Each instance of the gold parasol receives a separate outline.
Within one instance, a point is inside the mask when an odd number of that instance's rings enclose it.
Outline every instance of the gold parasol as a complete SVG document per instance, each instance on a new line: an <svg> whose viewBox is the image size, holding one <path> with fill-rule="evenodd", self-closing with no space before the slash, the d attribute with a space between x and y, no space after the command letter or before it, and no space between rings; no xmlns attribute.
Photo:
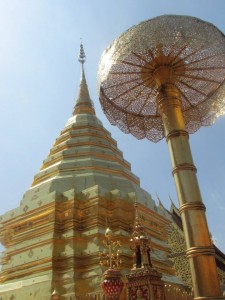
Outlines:
<svg viewBox="0 0 225 300"><path fill-rule="evenodd" d="M141 23L131 28L116 39L111 44L104 52L100 62L98 76L100 95L100 99L103 109L111 124L116 125L126 133L130 133L139 139L146 138L154 142L158 141L164 137L164 132L162 119L158 110L156 99L160 85L167 83L171 83L175 85L180 94L182 110L187 132L192 133L199 129L201 125L211 125L217 116L224 112L225 84L224 74L225 62L225 39L223 34L213 25L193 17L164 15Z"/></svg>
<svg viewBox="0 0 225 300"><path fill-rule="evenodd" d="M104 52L100 62L98 75L100 100L104 111L112 125L116 125L126 133L130 133L139 139L146 138L154 142L166 137L170 153L174 177L180 205L180 210L187 247L186 253L190 261L195 299L224 299L221 294L215 261L214 250L209 233L205 213L205 207L202 201L188 139L188 133L193 133L203 125L211 125L215 119L225 111L225 39L223 34L213 25L195 18L186 16L165 15L141 23L131 28L114 41Z"/></svg>

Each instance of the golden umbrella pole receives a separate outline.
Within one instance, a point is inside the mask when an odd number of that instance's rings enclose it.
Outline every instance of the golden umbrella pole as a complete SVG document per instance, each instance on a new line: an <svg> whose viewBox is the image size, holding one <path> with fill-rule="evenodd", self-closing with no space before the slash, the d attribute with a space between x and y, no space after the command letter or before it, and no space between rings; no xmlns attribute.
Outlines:
<svg viewBox="0 0 225 300"><path fill-rule="evenodd" d="M208 229L205 213L205 207L202 201L196 174L196 168L194 165L189 144L188 133L185 129L185 125L181 108L181 104L179 92L175 86L171 84L165 84L159 91L157 98L158 109L163 121L167 141L170 153L175 183L180 204L180 210L187 248L186 252L190 262L195 299L224 299L221 294L215 262L214 251ZM207 295L207 297L200 297L200 295Z"/></svg>

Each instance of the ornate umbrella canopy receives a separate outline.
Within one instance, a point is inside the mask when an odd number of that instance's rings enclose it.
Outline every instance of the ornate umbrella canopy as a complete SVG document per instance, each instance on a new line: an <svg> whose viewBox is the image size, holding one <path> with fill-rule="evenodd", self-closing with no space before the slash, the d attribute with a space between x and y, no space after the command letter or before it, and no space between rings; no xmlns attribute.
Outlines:
<svg viewBox="0 0 225 300"><path fill-rule="evenodd" d="M100 99L103 109L111 124L116 125L124 132L133 134L137 139L147 138L155 143L164 137L164 131L161 117L158 111L156 99L159 90L166 84L174 84L179 91L182 109L187 131L192 133L199 129L201 125L210 125L216 117L225 111L225 41L224 34L211 24L192 17L171 15L165 15L141 23L131 28L116 39L112 43L104 52L100 62L98 75Z"/></svg>

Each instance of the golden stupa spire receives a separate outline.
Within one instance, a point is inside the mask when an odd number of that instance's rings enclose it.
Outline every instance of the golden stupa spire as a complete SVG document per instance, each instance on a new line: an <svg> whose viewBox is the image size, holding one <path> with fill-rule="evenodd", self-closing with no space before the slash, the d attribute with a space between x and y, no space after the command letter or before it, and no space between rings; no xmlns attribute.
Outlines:
<svg viewBox="0 0 225 300"><path fill-rule="evenodd" d="M79 91L78 90L78 95L75 107L74 108L73 115L81 114L85 113L86 114L95 114L95 111L93 106L92 101L90 98L88 87L86 81L84 69L84 64L86 60L86 56L84 50L82 42L81 41L80 48L80 53L79 51L78 61L81 63L82 67L81 77Z"/></svg>

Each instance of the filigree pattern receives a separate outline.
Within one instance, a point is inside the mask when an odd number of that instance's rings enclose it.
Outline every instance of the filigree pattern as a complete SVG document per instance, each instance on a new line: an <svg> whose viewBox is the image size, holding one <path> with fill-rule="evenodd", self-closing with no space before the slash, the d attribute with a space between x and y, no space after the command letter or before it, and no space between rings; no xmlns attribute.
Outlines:
<svg viewBox="0 0 225 300"><path fill-rule="evenodd" d="M220 282L221 285L225 286L225 272L218 268L217 269Z"/></svg>
<svg viewBox="0 0 225 300"><path fill-rule="evenodd" d="M143 300L148 299L150 299L149 295L149 291L148 286L145 285L141 286L142 285L138 286L140 287L136 286L131 287L129 296L130 300L143 299Z"/></svg>
<svg viewBox="0 0 225 300"><path fill-rule="evenodd" d="M176 270L178 276L190 287L192 286L191 274L190 269L189 262L185 254L186 247L185 240L183 235L178 228L176 228L172 222L169 228L168 241L168 243L171 248L172 254L170 258L173 261L175 270Z"/></svg>
<svg viewBox="0 0 225 300"><path fill-rule="evenodd" d="M106 49L100 62L98 75L100 99L102 107L111 124L116 125L124 132L133 134L137 139L147 138L152 141L156 142L164 137L163 124L157 108L156 98L159 87L166 83L173 83L179 91L184 118L188 132L193 133L202 125L210 125L218 115L224 113L225 89L225 42L224 35L212 25L195 18L184 16L164 16L143 22L125 32Z"/></svg>

